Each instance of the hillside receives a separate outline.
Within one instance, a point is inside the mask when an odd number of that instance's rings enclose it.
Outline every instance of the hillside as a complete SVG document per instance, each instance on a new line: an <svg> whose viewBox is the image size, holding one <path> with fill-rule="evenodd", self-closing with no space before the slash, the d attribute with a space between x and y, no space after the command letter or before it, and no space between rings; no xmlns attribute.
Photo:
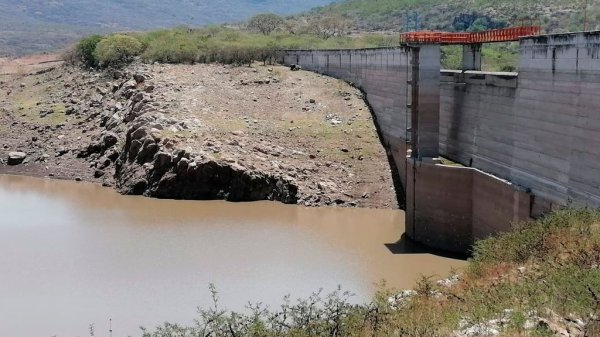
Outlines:
<svg viewBox="0 0 600 337"><path fill-rule="evenodd" d="M126 1L112 0L97 2L88 0L34 1L18 0L14 1L0 0L0 57L20 55L53 50L65 46L83 36L95 33L105 33L117 31L134 31L186 25L195 27L211 24L242 22L256 13L271 12L286 15L305 12L299 16L301 22L307 22L319 17L332 16L347 17L353 28L360 31L405 31L406 13L419 12L420 29L457 31L490 29L521 24L521 19L532 18L541 24L547 32L577 31L583 29L583 1L551 0L544 1L524 0L515 1L505 0L471 0L467 1L453 0L348 0L344 1L320 0L187 0L148 1L138 0ZM588 29L600 29L600 1L589 1L588 12Z"/></svg>
<svg viewBox="0 0 600 337"><path fill-rule="evenodd" d="M264 12L273 12L281 14L291 14L300 12L319 5L328 4L329 0L168 0L161 1L151 0L132 0L128 1L110 0L103 1L77 0L44 1L38 0L18 0L14 1L0 0L0 57L18 55L51 50L65 45L84 35L92 33L103 33L113 31L138 30L185 25L197 26L245 20L253 14Z"/></svg>
<svg viewBox="0 0 600 337"><path fill-rule="evenodd" d="M211 64L132 64L118 71L106 70L95 72L38 59L38 67L28 66L37 60L29 58L0 63L0 173L84 180L115 187L124 194L142 194L158 198L202 200L224 199L232 201L274 200L307 206L339 205L349 207L398 208L393 179L385 149L380 141L370 112L359 90L342 81L307 72L295 72L284 66L267 66L257 63L245 67ZM11 152L26 156L19 162L13 162Z"/></svg>
<svg viewBox="0 0 600 337"><path fill-rule="evenodd" d="M351 17L359 30L371 31L376 30L405 30L407 12L414 13L419 13L420 28L424 29L456 31L487 29L520 24L521 19L532 18L541 24L547 32L559 32L583 30L583 1L551 0L538 1L534 0L422 0L347 0L337 2L327 6L314 9L304 14L305 16L324 15L342 15ZM600 29L600 1L588 1L588 29Z"/></svg>

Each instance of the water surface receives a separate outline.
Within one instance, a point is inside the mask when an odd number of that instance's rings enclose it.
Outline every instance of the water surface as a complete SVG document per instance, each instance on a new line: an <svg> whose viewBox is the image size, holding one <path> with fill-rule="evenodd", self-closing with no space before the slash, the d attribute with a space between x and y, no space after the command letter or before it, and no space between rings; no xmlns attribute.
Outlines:
<svg viewBox="0 0 600 337"><path fill-rule="evenodd" d="M391 287L410 288L421 274L445 276L452 267L461 267L464 262L420 252L406 242L388 246L400 240L404 230L404 212L391 210L343 209L330 208L312 209L269 202L241 203L157 200L140 197L128 197L92 184L56 181L0 175L0 336L89 336L88 324L96 324L96 336L107 336L109 317L113 320L114 336L140 336L139 325L153 327L165 321L191 323L195 317L196 306L209 306L208 284L215 283L222 303L230 309L242 310L248 301L277 305L286 294L304 298L317 289L334 290L338 284L356 293L355 301L367 301L377 287L373 285L384 278Z"/></svg>

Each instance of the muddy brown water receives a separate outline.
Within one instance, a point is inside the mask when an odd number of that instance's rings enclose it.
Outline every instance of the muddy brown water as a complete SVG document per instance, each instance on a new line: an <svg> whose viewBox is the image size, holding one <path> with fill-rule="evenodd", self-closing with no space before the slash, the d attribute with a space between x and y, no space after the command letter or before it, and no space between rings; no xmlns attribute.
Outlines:
<svg viewBox="0 0 600 337"><path fill-rule="evenodd" d="M404 240L397 244L403 234L404 212L392 210L344 209L329 208L313 209L268 202L240 203L156 200L140 197L121 196L112 190L89 184L0 175L0 336L89 336L88 325L95 324L96 336L108 336L108 320L113 319L113 336L140 336L139 325L153 327L166 321L192 324L198 306L209 306L208 284L215 283L222 303L229 309L242 310L248 301L277 305L287 293L294 298L303 297L320 288L331 291L340 285L356 294L352 301L367 301L376 289L375 283L385 279L388 285L397 288L411 288L421 274L444 276L452 269L462 267L465 262L425 253Z"/></svg>

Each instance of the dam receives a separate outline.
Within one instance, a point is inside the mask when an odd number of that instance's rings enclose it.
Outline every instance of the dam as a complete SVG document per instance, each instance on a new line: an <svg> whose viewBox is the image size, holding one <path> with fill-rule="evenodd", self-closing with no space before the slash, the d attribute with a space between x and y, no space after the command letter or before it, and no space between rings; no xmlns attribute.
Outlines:
<svg viewBox="0 0 600 337"><path fill-rule="evenodd" d="M597 94L600 89L600 31L520 37L518 73L481 72L481 44L468 44L463 47L463 70L442 70L440 45L435 43L405 43L398 47L354 50L290 50L284 52L283 63L348 81L363 91L370 105L384 144L393 158L406 198L406 231L412 239L430 246L450 251L467 252L476 240L511 229L515 222L536 218L554 209L569 205L580 207L600 207L600 99Z"/></svg>

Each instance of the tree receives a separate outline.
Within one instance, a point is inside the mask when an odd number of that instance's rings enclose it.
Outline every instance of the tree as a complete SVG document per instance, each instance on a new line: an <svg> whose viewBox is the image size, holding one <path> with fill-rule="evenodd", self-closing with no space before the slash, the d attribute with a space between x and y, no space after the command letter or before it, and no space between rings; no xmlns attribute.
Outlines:
<svg viewBox="0 0 600 337"><path fill-rule="evenodd" d="M329 38L338 36L339 37L346 35L349 31L352 24L350 20L344 17L340 16L327 16L312 21L311 26L314 33L324 39L329 39Z"/></svg>
<svg viewBox="0 0 600 337"><path fill-rule="evenodd" d="M282 27L284 23L284 19L275 14L269 13L255 15L251 18L248 23L248 27L250 30L259 32L265 35L269 35L274 31Z"/></svg>
<svg viewBox="0 0 600 337"><path fill-rule="evenodd" d="M481 18L476 19L469 28L468 31L473 32L479 32L484 31L489 29L489 21L485 18L481 17Z"/></svg>
<svg viewBox="0 0 600 337"><path fill-rule="evenodd" d="M97 46L100 41L104 38L99 35L93 35L83 39L77 44L76 48L76 52L77 56L85 65L89 67L93 67L97 66L97 61L94 54Z"/></svg>
<svg viewBox="0 0 600 337"><path fill-rule="evenodd" d="M94 53L95 58L100 66L112 66L124 64L132 61L135 56L139 56L144 50L144 45L137 39L131 36L119 34L115 34L108 37L99 42Z"/></svg>

